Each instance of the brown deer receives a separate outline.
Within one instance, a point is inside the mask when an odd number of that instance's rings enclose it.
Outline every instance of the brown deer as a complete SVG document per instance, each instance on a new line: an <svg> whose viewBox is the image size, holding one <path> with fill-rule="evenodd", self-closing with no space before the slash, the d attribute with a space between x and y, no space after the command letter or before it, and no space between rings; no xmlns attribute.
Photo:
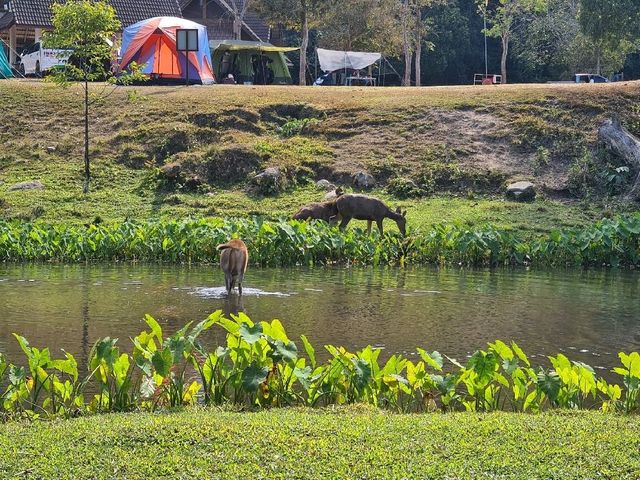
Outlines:
<svg viewBox="0 0 640 480"><path fill-rule="evenodd" d="M344 230L351 219L364 220L368 221L367 233L371 233L372 222L375 221L381 235L383 235L383 219L388 218L394 220L403 236L406 235L406 211L403 212L399 207L394 212L380 200L375 198L357 194L344 194L337 199L336 202L338 213L342 220L339 229Z"/></svg>
<svg viewBox="0 0 640 480"><path fill-rule="evenodd" d="M245 244L242 240L236 239L217 246L217 250L222 251L220 259L220 264L225 276L225 286L228 295L237 284L239 295L242 295L242 284L247 266L248 262L248 251Z"/></svg>
<svg viewBox="0 0 640 480"><path fill-rule="evenodd" d="M338 211L336 205L336 200L327 202L313 203L304 206L295 213L292 218L295 220L319 219L328 222L337 220Z"/></svg>

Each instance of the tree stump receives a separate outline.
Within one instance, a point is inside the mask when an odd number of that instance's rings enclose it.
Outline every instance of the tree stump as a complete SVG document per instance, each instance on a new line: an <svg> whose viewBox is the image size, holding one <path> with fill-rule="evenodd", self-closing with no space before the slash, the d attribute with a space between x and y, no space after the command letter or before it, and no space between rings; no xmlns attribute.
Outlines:
<svg viewBox="0 0 640 480"><path fill-rule="evenodd" d="M640 140L633 135L621 125L620 119L615 115L613 118L605 121L601 126L599 130L599 139L604 145L622 158L630 167L639 171L634 183L625 196L626 200L636 201L640 199Z"/></svg>

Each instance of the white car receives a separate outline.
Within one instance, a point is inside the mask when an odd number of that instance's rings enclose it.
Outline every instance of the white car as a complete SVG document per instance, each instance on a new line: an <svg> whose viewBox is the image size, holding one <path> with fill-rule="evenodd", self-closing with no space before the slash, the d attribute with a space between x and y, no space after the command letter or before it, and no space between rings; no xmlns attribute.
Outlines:
<svg viewBox="0 0 640 480"><path fill-rule="evenodd" d="M37 42L23 50L19 66L19 71L24 75L34 75L39 76L54 67L66 64L70 55L67 51L59 49L52 49L42 48L41 42Z"/></svg>

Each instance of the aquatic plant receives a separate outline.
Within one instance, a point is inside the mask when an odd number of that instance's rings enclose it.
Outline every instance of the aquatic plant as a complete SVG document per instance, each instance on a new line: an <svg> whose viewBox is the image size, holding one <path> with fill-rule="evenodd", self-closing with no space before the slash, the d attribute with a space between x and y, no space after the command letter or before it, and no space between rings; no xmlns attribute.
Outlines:
<svg viewBox="0 0 640 480"><path fill-rule="evenodd" d="M301 336L303 354L278 320L255 323L243 313L227 318L219 310L193 326L191 322L165 339L160 323L148 315L145 319L148 328L132 339L133 353L120 353L116 339L108 337L98 340L91 351L86 376L80 380L75 357L65 352L65 359L52 360L48 349L33 348L23 337L15 335L25 355L27 368L12 364L0 353L0 418L76 416L87 413L173 408L198 403L209 405L231 404L246 409L291 406L311 407L363 403L398 412L462 411L487 412L500 410L537 413L549 409L599 409L606 412L632 413L640 410L640 353L619 353L621 365L611 371L622 377L622 384L609 383L586 364L571 360L564 355L548 356L551 367L534 367L522 349L514 341L509 345L501 341L489 343L487 350L477 350L464 365L452 358L418 348L416 361L397 353L381 362L381 350L368 346L356 352L331 345L324 346L325 358L322 362L308 338ZM226 331L225 344L209 351L197 339L214 326Z"/></svg>
<svg viewBox="0 0 640 480"><path fill-rule="evenodd" d="M240 237L247 243L252 263L263 266L319 265L334 263L372 265L443 264L485 265L600 266L640 266L640 214L602 220L589 227L559 230L533 238L522 238L516 233L491 227L469 228L453 224L437 225L427 231L409 230L407 237L391 233L380 236L375 232L368 236L362 228L350 228L343 232L323 222L267 221L258 217L246 219L213 219L138 222L128 221L120 224L77 226L0 220L0 261L110 262L115 261L183 263L214 263L219 259L215 246L233 237Z"/></svg>

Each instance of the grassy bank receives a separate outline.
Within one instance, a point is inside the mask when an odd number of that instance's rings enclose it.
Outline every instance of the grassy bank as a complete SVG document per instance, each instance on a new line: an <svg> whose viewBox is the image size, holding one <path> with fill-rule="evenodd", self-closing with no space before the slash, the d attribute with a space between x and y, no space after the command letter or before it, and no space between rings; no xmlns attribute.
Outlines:
<svg viewBox="0 0 640 480"><path fill-rule="evenodd" d="M616 189L611 184L595 190L595 175L611 174L614 164L595 165L585 152L594 150L598 124L615 110L631 130L640 134L640 90L637 84L578 86L507 86L503 88L477 88L467 87L407 89L237 87L185 88L140 87L119 89L105 101L92 106L93 192L82 196L82 127L79 91L75 86L63 91L47 83L9 81L0 83L0 145L0 216L7 218L40 219L51 222L88 223L98 216L107 221L140 220L194 216L291 216L303 203L320 200L325 193L314 189L311 182L322 177L349 187L352 173L363 170L375 176L379 187L372 193L408 209L409 224L420 228L443 222L458 222L470 226L494 224L498 227L536 233L563 227L583 225L601 219L603 214L626 210L605 198ZM500 186L507 180L530 179L540 186L540 200L530 205L504 203ZM279 195L266 197L249 189L251 176L269 166L281 167L287 184ZM45 190L8 191L13 184L36 179L44 183ZM570 191L574 187L579 196L592 189L595 200L576 203ZM181 174L171 180L163 171L169 164L178 166ZM311 119L315 120L298 130L295 122ZM191 187L186 180L196 176L201 184ZM402 198L409 193L417 198Z"/></svg>
<svg viewBox="0 0 640 480"><path fill-rule="evenodd" d="M640 476L640 419L585 412L535 415L498 414L392 415L361 407L343 409L322 411L296 410L275 410L257 413L236 413L210 409L193 409L171 414L124 414L90 417L50 423L13 423L0 426L0 477L7 478L147 479L152 478L295 478L300 479L429 478L470 479L489 478L512 479L574 479L597 478L635 479Z"/></svg>

